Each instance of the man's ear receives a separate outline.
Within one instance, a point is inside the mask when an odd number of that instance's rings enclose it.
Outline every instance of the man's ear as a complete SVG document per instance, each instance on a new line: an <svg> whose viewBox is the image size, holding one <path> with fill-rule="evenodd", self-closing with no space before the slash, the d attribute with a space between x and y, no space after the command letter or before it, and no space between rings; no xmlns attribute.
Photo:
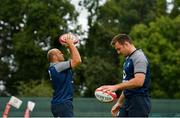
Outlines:
<svg viewBox="0 0 180 118"><path fill-rule="evenodd" d="M126 47L128 47L130 45L126 40L123 45Z"/></svg>

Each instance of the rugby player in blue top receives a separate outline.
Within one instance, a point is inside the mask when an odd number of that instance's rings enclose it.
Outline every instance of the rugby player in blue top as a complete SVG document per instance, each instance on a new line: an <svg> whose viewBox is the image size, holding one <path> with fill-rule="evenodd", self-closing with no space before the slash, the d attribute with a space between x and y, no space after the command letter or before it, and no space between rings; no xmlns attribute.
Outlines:
<svg viewBox="0 0 180 118"><path fill-rule="evenodd" d="M73 42L71 34L67 34L65 38L66 38L67 49L68 48L69 48L71 59L67 61L64 60L64 57L61 51L57 49L52 49L48 51L47 57L50 63L48 70L54 91L52 100L51 101L51 110L54 117L72 117L74 116L73 111L73 107L72 103L73 97L73 85L72 68L74 68L81 63L81 58L79 53L76 47Z"/></svg>
<svg viewBox="0 0 180 118"><path fill-rule="evenodd" d="M150 98L148 94L148 88L150 81L150 73L149 64L148 60L145 55L141 49L136 49L132 42L132 41L129 35L123 34L119 34L114 37L113 38L111 42L112 45L116 50L118 54L121 54L126 57L123 67L123 78L122 83L117 84L113 85L105 85L100 88L104 89L106 91L111 91L122 90L122 92L119 98L114 106L112 107L111 112L112 116L125 117L148 117L149 114L151 109L151 103Z"/></svg>

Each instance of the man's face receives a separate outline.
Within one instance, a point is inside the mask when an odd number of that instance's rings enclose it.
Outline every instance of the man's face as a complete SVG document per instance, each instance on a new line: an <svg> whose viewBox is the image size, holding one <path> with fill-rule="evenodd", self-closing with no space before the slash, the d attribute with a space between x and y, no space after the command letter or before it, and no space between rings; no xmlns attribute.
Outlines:
<svg viewBox="0 0 180 118"><path fill-rule="evenodd" d="M126 46L127 48L126 44L121 44L118 42L116 42L114 46L118 54L121 54L125 56L127 55L127 49Z"/></svg>
<svg viewBox="0 0 180 118"><path fill-rule="evenodd" d="M59 61L64 61L64 57L62 52L58 50L56 51L56 55Z"/></svg>

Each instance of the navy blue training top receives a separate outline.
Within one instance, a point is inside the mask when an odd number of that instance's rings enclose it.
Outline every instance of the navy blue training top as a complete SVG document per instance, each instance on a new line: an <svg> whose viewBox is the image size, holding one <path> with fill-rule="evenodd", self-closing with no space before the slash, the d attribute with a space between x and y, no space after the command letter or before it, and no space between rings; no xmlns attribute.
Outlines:
<svg viewBox="0 0 180 118"><path fill-rule="evenodd" d="M138 88L132 89L126 89L123 91L125 96L126 97L134 95L148 95L148 88L150 81L150 69L148 60L144 54L141 49L138 49L136 50L127 57L126 58L126 59L123 66L123 78L122 82L124 82L128 81L136 76L133 76L137 73L144 73L145 75L145 80L143 86Z"/></svg>
<svg viewBox="0 0 180 118"><path fill-rule="evenodd" d="M49 66L48 70L54 91L53 96L51 102L51 104L57 104L62 103L68 101L72 101L73 97L73 82L72 71L70 65L70 61L66 61L64 62L54 63L50 63L50 68Z"/></svg>

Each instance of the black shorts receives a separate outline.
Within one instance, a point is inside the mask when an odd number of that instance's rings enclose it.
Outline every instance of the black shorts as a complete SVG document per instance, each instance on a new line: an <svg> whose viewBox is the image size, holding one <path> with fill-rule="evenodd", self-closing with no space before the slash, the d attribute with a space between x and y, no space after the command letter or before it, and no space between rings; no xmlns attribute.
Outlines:
<svg viewBox="0 0 180 118"><path fill-rule="evenodd" d="M51 105L51 110L54 117L73 117L74 116L73 112L73 108L72 101L66 101L68 102L53 105Z"/></svg>
<svg viewBox="0 0 180 118"><path fill-rule="evenodd" d="M119 115L117 116L122 117L148 117L151 109L151 101L149 96L136 95L129 97L125 98L124 104L123 105L120 109Z"/></svg>

